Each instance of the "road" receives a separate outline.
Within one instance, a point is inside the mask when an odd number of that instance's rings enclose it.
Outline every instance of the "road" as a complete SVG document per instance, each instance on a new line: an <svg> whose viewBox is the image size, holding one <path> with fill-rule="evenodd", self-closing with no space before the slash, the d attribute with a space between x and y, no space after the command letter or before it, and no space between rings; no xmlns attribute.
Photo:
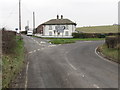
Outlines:
<svg viewBox="0 0 120 90"><path fill-rule="evenodd" d="M25 48L26 46L28 56L27 59L28 60L25 72L25 88L118 88L118 66L116 63L107 61L102 58L99 57L95 52L96 47L104 43L103 41L79 41L75 43L71 44L57 45L53 45L49 43L47 43L47 40L42 39L33 37L23 36L25 43Z"/></svg>

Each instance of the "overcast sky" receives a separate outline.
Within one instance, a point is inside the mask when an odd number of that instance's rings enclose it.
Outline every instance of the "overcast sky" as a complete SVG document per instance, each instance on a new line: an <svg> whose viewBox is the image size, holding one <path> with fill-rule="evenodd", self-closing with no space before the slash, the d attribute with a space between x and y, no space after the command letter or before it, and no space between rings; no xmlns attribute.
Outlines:
<svg viewBox="0 0 120 90"><path fill-rule="evenodd" d="M33 27L32 20L32 12L35 11L36 17L36 27L42 23L43 23L51 19L55 19L57 15L57 14L62 15L63 15L64 18L67 18L77 23L77 27L88 26L108 25L111 25L115 23L118 23L118 1L120 0L21 0L22 8L22 28L25 29L23 28L27 25L27 21L29 20L29 24L31 28ZM5 26L5 27L9 29L13 29L18 28L18 4L19 0L0 0L0 28Z"/></svg>

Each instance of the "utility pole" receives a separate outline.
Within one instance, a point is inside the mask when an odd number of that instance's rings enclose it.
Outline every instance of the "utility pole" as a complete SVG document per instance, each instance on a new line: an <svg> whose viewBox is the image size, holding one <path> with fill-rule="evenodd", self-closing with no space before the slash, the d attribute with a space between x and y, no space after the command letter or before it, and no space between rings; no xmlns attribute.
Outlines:
<svg viewBox="0 0 120 90"><path fill-rule="evenodd" d="M19 32L21 32L21 0L19 0Z"/></svg>
<svg viewBox="0 0 120 90"><path fill-rule="evenodd" d="M29 19L27 22L27 26L29 26Z"/></svg>
<svg viewBox="0 0 120 90"><path fill-rule="evenodd" d="M33 12L33 30L35 30L35 12Z"/></svg>

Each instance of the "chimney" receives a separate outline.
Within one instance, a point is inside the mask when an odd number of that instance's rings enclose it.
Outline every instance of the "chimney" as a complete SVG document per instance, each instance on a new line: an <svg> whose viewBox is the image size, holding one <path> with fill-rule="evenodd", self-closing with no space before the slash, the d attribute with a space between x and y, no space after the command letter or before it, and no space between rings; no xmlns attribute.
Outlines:
<svg viewBox="0 0 120 90"><path fill-rule="evenodd" d="M63 15L61 15L61 19L63 19Z"/></svg>
<svg viewBox="0 0 120 90"><path fill-rule="evenodd" d="M59 15L57 15L57 19L59 19Z"/></svg>

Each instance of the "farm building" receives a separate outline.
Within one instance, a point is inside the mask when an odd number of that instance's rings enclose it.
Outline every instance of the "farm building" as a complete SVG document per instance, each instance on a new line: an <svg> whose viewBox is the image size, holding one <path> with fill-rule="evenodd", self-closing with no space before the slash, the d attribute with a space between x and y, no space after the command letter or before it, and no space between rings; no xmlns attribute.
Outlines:
<svg viewBox="0 0 120 90"><path fill-rule="evenodd" d="M68 19L64 19L62 14L60 18L59 17L57 14L57 19L52 19L38 26L36 32L38 33L36 34L41 34L41 37L53 37L58 38L56 37L61 38L72 38L72 33L75 32L76 27L76 23L75 23Z"/></svg>

